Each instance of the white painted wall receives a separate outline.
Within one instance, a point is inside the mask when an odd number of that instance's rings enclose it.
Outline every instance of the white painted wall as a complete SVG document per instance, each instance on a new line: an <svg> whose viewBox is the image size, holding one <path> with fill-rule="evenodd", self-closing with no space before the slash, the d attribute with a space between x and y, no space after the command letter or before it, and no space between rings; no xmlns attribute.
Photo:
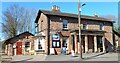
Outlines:
<svg viewBox="0 0 120 63"><path fill-rule="evenodd" d="M45 50L45 39L43 37L39 37L41 38L36 39L34 43L35 44L34 48L35 46L35 50ZM38 47L39 41L40 41L42 48L43 49L38 49Z"/></svg>
<svg viewBox="0 0 120 63"><path fill-rule="evenodd" d="M37 47L38 43L38 39L35 39L34 42L34 46L35 50L38 50L38 45Z"/></svg>

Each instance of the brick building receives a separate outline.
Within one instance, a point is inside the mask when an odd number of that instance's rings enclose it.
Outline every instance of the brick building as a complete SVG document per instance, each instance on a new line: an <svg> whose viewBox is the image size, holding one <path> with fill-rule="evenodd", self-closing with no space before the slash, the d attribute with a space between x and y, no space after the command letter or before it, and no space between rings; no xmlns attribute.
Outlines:
<svg viewBox="0 0 120 63"><path fill-rule="evenodd" d="M28 32L23 32L25 33L22 33L14 37L7 39L4 43L6 44L5 48L5 52L8 56L15 55L20 55L33 54L29 51L33 51L34 54L34 46L33 48L34 44L34 40L33 37L34 35Z"/></svg>
<svg viewBox="0 0 120 63"><path fill-rule="evenodd" d="M120 40L119 42L120 36L120 34L117 32L113 30L114 36L113 38L115 42L116 50L116 51L120 51L120 42L119 44Z"/></svg>
<svg viewBox="0 0 120 63"><path fill-rule="evenodd" d="M53 6L52 9L52 11L46 10L39 10L38 14L35 21L36 25L37 25L36 30L39 33L44 33L44 43L45 50L44 48L45 53L49 53L48 54L52 52L52 50L53 48L56 54L61 54L63 48L66 48L66 52L69 54L73 49L75 52L75 53L79 53L79 49L78 32L78 15L76 14L67 13L61 12L59 7L57 6ZM106 48L110 51L114 51L114 44L115 46L113 39L113 22L115 22L110 20L103 18L96 16L98 15L92 16L81 15L81 29L82 35L81 33L82 39L81 37L82 44L82 48L84 53L97 52L105 52Z"/></svg>

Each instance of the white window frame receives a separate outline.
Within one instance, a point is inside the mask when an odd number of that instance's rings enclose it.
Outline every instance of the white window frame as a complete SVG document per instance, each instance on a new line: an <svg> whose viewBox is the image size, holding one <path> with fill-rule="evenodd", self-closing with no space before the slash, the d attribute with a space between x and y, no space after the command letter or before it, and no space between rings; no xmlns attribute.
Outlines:
<svg viewBox="0 0 120 63"><path fill-rule="evenodd" d="M105 30L104 29L104 24L102 23L100 23L100 30ZM102 29L101 28L102 25Z"/></svg>
<svg viewBox="0 0 120 63"><path fill-rule="evenodd" d="M42 38L38 38L37 40L38 40L37 44L38 42L37 47L38 50L43 50L43 49L42 45L40 41ZM39 49L39 42L40 42L42 49Z"/></svg>
<svg viewBox="0 0 120 63"><path fill-rule="evenodd" d="M63 22L66 21L67 22L66 26L67 24L67 29L66 27L65 29L63 25L62 27L63 30L67 30L68 28L68 20L64 20L63 21L62 23L64 26L64 23Z"/></svg>
<svg viewBox="0 0 120 63"><path fill-rule="evenodd" d="M52 43L52 47L55 48L60 48L60 41L53 41Z"/></svg>
<svg viewBox="0 0 120 63"><path fill-rule="evenodd" d="M86 29L88 29L88 26L86 22L85 24L83 24L83 29L84 29L84 25L87 25L86 26L85 30Z"/></svg>
<svg viewBox="0 0 120 63"><path fill-rule="evenodd" d="M31 50L31 42L29 42L29 47L27 49ZM25 49L26 49L26 44L25 44ZM25 42L26 43L26 42Z"/></svg>

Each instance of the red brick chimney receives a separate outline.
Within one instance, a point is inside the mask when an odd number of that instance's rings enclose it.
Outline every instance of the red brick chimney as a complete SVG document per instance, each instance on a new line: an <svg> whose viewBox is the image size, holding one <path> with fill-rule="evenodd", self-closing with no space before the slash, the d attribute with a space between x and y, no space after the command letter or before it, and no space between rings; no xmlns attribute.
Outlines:
<svg viewBox="0 0 120 63"><path fill-rule="evenodd" d="M52 11L55 12L60 12L60 7L55 5L53 6L52 7Z"/></svg>

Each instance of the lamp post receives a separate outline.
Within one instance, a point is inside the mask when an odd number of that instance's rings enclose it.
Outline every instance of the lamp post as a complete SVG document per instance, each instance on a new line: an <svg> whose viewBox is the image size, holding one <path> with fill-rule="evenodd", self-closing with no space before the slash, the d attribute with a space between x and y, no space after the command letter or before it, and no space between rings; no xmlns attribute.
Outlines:
<svg viewBox="0 0 120 63"><path fill-rule="evenodd" d="M80 0L78 0L78 19L79 31L79 39L80 51L80 59L84 59L82 57L82 48L81 35L81 23L80 25L81 21L81 9L80 4ZM83 6L87 4L85 4L85 3L81 5Z"/></svg>

